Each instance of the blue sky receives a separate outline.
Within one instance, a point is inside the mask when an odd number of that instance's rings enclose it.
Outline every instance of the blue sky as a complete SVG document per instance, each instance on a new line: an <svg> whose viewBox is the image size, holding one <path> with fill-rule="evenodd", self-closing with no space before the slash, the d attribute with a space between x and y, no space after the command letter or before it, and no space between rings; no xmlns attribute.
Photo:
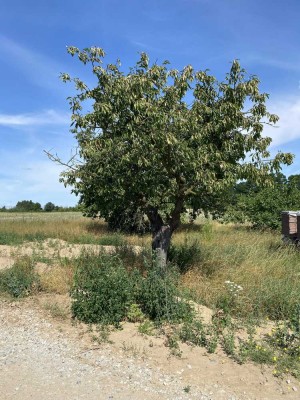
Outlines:
<svg viewBox="0 0 300 400"><path fill-rule="evenodd" d="M82 70L78 62L67 54L66 45L72 45L80 48L94 46L103 47L110 61L120 58L125 69L137 60L138 52L147 51L152 61L170 60L172 66L179 69L190 63L196 70L210 68L212 74L221 80L229 69L231 60L238 58L243 66L249 73L258 75L261 81L261 90L270 94L268 105L270 111L278 114L280 118L277 129L268 129L265 133L273 137L272 152L280 150L295 153L294 165L282 171L288 175L300 172L299 158L300 148L300 8L299 0L137 0L87 0L83 2L76 0L11 0L0 2L0 70L1 74L0 105L0 206L14 206L18 200L36 200L43 205L49 201L59 205L75 205L78 199L58 181L62 168L49 161L42 150L50 150L67 160L77 146L69 130L70 115L67 97L72 94L72 86L63 84L59 79L59 74L64 71L88 81L91 76L88 69Z"/></svg>

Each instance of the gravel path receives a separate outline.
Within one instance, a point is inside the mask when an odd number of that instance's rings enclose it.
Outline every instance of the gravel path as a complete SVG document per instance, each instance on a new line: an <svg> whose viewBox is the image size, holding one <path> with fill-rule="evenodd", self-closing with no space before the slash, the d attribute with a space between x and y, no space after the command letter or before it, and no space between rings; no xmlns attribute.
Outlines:
<svg viewBox="0 0 300 400"><path fill-rule="evenodd" d="M16 399L63 400L87 399L91 400L112 399L132 400L139 399L204 399L233 399L237 398L221 390L217 397L198 389L193 388L192 393L185 393L183 383L178 377L170 376L132 359L112 354L108 349L94 350L89 349L83 350L79 344L58 331L54 335L52 324L41 318L35 310L19 308L8 303L3 303L0 310L0 398L4 400Z"/></svg>
<svg viewBox="0 0 300 400"><path fill-rule="evenodd" d="M106 399L121 400L185 400L189 399L206 400L295 400L300 398L297 387L283 388L282 383L263 373L254 365L242 366L230 363L225 370L223 364L212 365L208 358L203 356L197 359L201 366L197 369L196 364L190 365L183 359L170 371L152 364L149 359L142 360L117 352L113 346L92 344L86 337L80 335L80 329L67 324L68 329L62 328L53 320L46 319L45 315L38 306L34 307L34 302L8 302L0 299L0 400L7 400L102 400ZM179 371L183 366L193 371L193 381L189 380ZM162 354L160 358L164 360L166 355Z"/></svg>

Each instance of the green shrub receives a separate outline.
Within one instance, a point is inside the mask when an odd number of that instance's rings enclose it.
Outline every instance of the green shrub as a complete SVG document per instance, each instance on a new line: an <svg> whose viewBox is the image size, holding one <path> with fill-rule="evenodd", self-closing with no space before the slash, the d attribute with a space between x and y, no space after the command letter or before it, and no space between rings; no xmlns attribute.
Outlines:
<svg viewBox="0 0 300 400"><path fill-rule="evenodd" d="M154 264L148 268L146 278L138 269L128 270L124 267L122 260L116 255L101 254L97 256L85 254L78 259L71 296L73 300L72 307L73 316L87 323L97 323L118 324L127 317L131 320L143 320L144 316L157 322L168 321L173 322L191 319L193 314L190 305L180 298L180 293L178 287L178 277L170 266L166 272Z"/></svg>
<svg viewBox="0 0 300 400"><path fill-rule="evenodd" d="M148 266L147 276L141 281L141 287L138 298L138 302L140 305L143 312L151 319L157 321L162 321L177 322L192 319L193 313L191 306L180 297L180 292L178 286L178 275L170 263L166 269L162 269L155 261L151 267Z"/></svg>
<svg viewBox="0 0 300 400"><path fill-rule="evenodd" d="M134 234L143 234L147 233L151 231L149 222L143 213L135 208L129 207L123 206L125 207L119 207L113 210L107 215L105 219L108 224L108 228L113 231L117 231L125 233Z"/></svg>
<svg viewBox="0 0 300 400"><path fill-rule="evenodd" d="M145 316L141 310L139 305L135 303L134 303L130 305L127 312L127 320L130 322L136 323L137 322L142 322L145 320Z"/></svg>
<svg viewBox="0 0 300 400"><path fill-rule="evenodd" d="M121 260L116 256L104 254L96 256L86 254L79 257L74 279L74 284L71 292L71 296L73 300L72 307L73 316L85 322L90 323L119 324L125 317L129 306L134 303L135 293L135 284L136 278L140 278L135 274L129 274L123 265Z"/></svg>
<svg viewBox="0 0 300 400"><path fill-rule="evenodd" d="M206 346L208 342L207 333L207 329L205 325L199 320L194 320L194 321L187 323L183 324L179 333L180 340L190 345L204 347Z"/></svg>
<svg viewBox="0 0 300 400"><path fill-rule="evenodd" d="M0 276L0 292L5 292L12 296L16 298L21 297L28 295L34 291L39 289L39 280L38 276L34 271L34 265L31 259L27 256L21 258L17 260L13 266L7 270L1 271Z"/></svg>

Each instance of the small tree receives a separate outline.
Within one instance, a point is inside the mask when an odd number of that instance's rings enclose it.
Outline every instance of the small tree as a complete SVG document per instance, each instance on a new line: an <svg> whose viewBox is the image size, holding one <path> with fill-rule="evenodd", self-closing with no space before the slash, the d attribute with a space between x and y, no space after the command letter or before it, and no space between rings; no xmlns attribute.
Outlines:
<svg viewBox="0 0 300 400"><path fill-rule="evenodd" d="M47 202L44 207L44 211L47 212L51 212L55 210L56 206L51 202Z"/></svg>
<svg viewBox="0 0 300 400"><path fill-rule="evenodd" d="M62 74L63 81L73 81L79 93L69 99L72 112L72 131L78 141L79 159L74 158L67 164L68 168L62 175L61 180L67 185L71 185L85 207L87 215L108 218L111 212L126 207L147 214L152 230L152 246L165 264L172 234L179 225L181 216L192 203L195 215L200 211L216 211L221 202L211 201L239 179L249 179L258 182L266 181L270 172L279 170L281 163L291 164L293 155L279 153L270 161L264 161L269 155L268 149L271 139L262 136L263 124L276 124L278 117L268 112L265 104L268 94L258 92L259 79L254 76L247 76L238 61L234 61L223 82L219 82L206 71L195 71L190 65L179 71L168 67L168 62L150 65L147 54L142 53L135 66L125 73L120 70L120 62L103 66L104 50L95 47L82 50L70 46L67 51L73 56L77 55L82 64L90 64L97 83L93 89L77 78L73 79L67 74ZM89 113L85 107L85 100L94 105Z"/></svg>

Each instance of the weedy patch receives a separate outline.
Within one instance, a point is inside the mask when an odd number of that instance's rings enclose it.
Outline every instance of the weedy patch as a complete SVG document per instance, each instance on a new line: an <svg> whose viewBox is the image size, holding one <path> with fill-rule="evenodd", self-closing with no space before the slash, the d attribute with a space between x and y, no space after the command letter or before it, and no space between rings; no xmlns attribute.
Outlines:
<svg viewBox="0 0 300 400"><path fill-rule="evenodd" d="M147 319L145 321L138 326L138 333L146 335L151 336L155 335L156 329L155 324L151 321Z"/></svg>
<svg viewBox="0 0 300 400"><path fill-rule="evenodd" d="M105 343L112 344L114 343L112 342L114 341L110 340L110 335L112 331L114 328L107 325L97 324L95 330L92 329L89 331L94 333L91 335L91 339L95 342L96 342L100 345Z"/></svg>
<svg viewBox="0 0 300 400"><path fill-rule="evenodd" d="M65 294L69 293L73 283L74 267L71 260L63 262L62 260L60 264L50 265L47 268L40 272L39 276L40 282L41 290L48 293Z"/></svg>
<svg viewBox="0 0 300 400"><path fill-rule="evenodd" d="M62 305L56 302L55 303L47 302L44 305L45 310L47 310L53 318L62 319L60 320L65 320L68 318L69 314L69 310L68 310Z"/></svg>
<svg viewBox="0 0 300 400"><path fill-rule="evenodd" d="M144 358L148 356L147 349L146 351L145 347L141 347L131 342L127 342L123 341L121 349L127 354L135 358Z"/></svg>
<svg viewBox="0 0 300 400"><path fill-rule="evenodd" d="M29 256L25 256L16 260L14 264L11 268L4 270L0 272L0 291L8 294L16 298L22 297L38 292L40 289L40 282L39 277L35 272L33 260Z"/></svg>
<svg viewBox="0 0 300 400"><path fill-rule="evenodd" d="M179 337L177 333L176 332L172 332L174 333L167 335L166 342L165 340L165 344L170 350L170 355L180 358L182 357L182 351L180 348L179 341Z"/></svg>

